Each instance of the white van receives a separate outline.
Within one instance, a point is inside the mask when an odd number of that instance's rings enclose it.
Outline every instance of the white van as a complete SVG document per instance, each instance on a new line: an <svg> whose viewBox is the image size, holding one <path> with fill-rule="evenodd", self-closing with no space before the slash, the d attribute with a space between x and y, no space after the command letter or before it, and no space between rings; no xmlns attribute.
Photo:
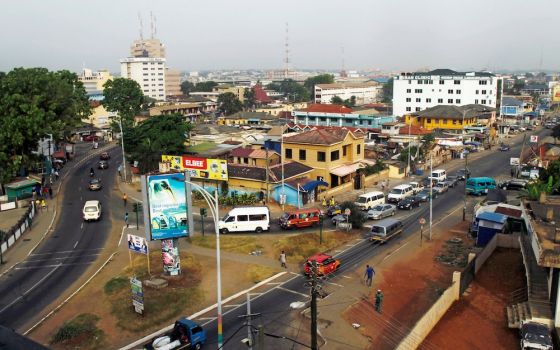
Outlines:
<svg viewBox="0 0 560 350"><path fill-rule="evenodd" d="M445 170L441 169L435 169L437 170L433 170L431 174L428 178L436 182L442 182L446 180L447 179L446 172Z"/></svg>
<svg viewBox="0 0 560 350"><path fill-rule="evenodd" d="M411 185L403 184L404 185L399 185L393 188L389 193L387 197L387 201L391 203L396 203L402 200L403 199L413 195L414 193L413 189Z"/></svg>
<svg viewBox="0 0 560 350"><path fill-rule="evenodd" d="M102 211L100 202L97 200L89 200L91 201L86 201L83 208L83 217L84 221L99 220L101 217Z"/></svg>
<svg viewBox="0 0 560 350"><path fill-rule="evenodd" d="M223 219L218 222L218 226L220 233L225 234L229 232L242 232L253 231L259 233L263 231L268 231L270 227L270 215L269 208L265 206L259 207L241 207L232 209Z"/></svg>
<svg viewBox="0 0 560 350"><path fill-rule="evenodd" d="M377 205L384 204L385 202L385 196L383 192L377 191L373 191L375 192L370 192L365 194L359 195L356 201L354 204L362 210L368 210L372 208Z"/></svg>

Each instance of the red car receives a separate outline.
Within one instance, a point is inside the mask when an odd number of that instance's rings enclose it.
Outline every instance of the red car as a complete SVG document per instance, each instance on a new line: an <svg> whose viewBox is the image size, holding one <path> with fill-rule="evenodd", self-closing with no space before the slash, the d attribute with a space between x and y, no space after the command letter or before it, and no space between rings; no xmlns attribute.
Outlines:
<svg viewBox="0 0 560 350"><path fill-rule="evenodd" d="M101 160L109 160L110 158L110 154L109 156L108 152L103 152L102 154L101 152L100 159Z"/></svg>
<svg viewBox="0 0 560 350"><path fill-rule="evenodd" d="M309 257L304 265L304 271L305 275L310 276L311 274L312 261L315 260L317 263L317 275L322 276L327 275L336 271L337 271L341 263L340 260L334 258L330 255L322 253L320 253L313 256Z"/></svg>
<svg viewBox="0 0 560 350"><path fill-rule="evenodd" d="M100 139L100 137L95 135L88 135L83 137L83 141L88 142L99 141Z"/></svg>

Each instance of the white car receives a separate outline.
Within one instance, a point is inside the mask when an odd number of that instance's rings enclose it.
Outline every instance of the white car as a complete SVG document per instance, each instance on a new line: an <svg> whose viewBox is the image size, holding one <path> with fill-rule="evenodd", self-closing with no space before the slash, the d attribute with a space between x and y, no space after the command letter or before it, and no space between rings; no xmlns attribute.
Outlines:
<svg viewBox="0 0 560 350"><path fill-rule="evenodd" d="M424 187L421 183L417 182L410 182L409 184L413 189L413 193L416 194L420 192L424 189Z"/></svg>
<svg viewBox="0 0 560 350"><path fill-rule="evenodd" d="M440 182L436 183L432 190L438 192L436 193L441 194L448 191L449 187L447 183L445 182Z"/></svg>
<svg viewBox="0 0 560 350"><path fill-rule="evenodd" d="M97 200L89 200L91 201L86 201L83 208L83 217L84 221L93 221L101 219L102 211L101 203Z"/></svg>

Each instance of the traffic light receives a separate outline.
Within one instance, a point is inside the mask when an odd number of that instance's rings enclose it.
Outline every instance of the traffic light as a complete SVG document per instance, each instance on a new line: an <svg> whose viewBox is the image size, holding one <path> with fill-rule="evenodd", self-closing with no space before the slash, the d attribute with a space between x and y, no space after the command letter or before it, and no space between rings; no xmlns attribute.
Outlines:
<svg viewBox="0 0 560 350"><path fill-rule="evenodd" d="M143 208L142 207L142 203L133 203L133 212L140 213L138 212L142 212Z"/></svg>

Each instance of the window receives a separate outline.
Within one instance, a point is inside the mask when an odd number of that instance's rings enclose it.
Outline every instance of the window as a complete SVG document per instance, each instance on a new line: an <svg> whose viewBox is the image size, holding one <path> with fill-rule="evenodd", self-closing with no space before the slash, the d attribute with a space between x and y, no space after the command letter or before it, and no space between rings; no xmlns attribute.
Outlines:
<svg viewBox="0 0 560 350"><path fill-rule="evenodd" d="M411 98L406 98L406 102L411 102Z"/></svg>
<svg viewBox="0 0 560 350"><path fill-rule="evenodd" d="M411 111L411 107L406 107L406 111L409 111L407 112Z"/></svg>
<svg viewBox="0 0 560 350"><path fill-rule="evenodd" d="M266 214L250 214L249 217L249 221L261 221L266 220Z"/></svg>
<svg viewBox="0 0 560 350"><path fill-rule="evenodd" d="M249 219L248 215L238 215L237 218L237 222L244 222L249 221Z"/></svg>
<svg viewBox="0 0 560 350"><path fill-rule="evenodd" d="M422 89L415 89L415 93L422 93Z"/></svg>
<svg viewBox="0 0 560 350"><path fill-rule="evenodd" d="M459 85L461 81L459 80L454 80L454 84L457 85Z"/></svg>
<svg viewBox="0 0 560 350"><path fill-rule="evenodd" d="M457 124L457 120L453 120L453 125L456 125Z"/></svg>
<svg viewBox="0 0 560 350"><path fill-rule="evenodd" d="M475 94L479 94L479 90L477 90L476 89Z"/></svg>
<svg viewBox="0 0 560 350"><path fill-rule="evenodd" d="M431 103L431 98L426 98L426 102L429 103Z"/></svg>
<svg viewBox="0 0 560 350"><path fill-rule="evenodd" d="M489 90L488 93L490 96L492 94L492 90Z"/></svg>
<svg viewBox="0 0 560 350"><path fill-rule="evenodd" d="M481 104L486 104L486 100L481 100Z"/></svg>
<svg viewBox="0 0 560 350"><path fill-rule="evenodd" d="M415 110L416 112L417 110L417 112L421 110L420 107L416 107Z"/></svg>
<svg viewBox="0 0 560 350"><path fill-rule="evenodd" d="M473 103L478 104L478 101L480 100L476 99L475 98L475 102Z"/></svg>
<svg viewBox="0 0 560 350"><path fill-rule="evenodd" d="M306 160L306 150L304 150L300 149L299 152L299 159L302 160Z"/></svg>
<svg viewBox="0 0 560 350"><path fill-rule="evenodd" d="M444 80L439 80L439 84L442 85L444 84Z"/></svg>
<svg viewBox="0 0 560 350"><path fill-rule="evenodd" d="M492 103L492 101L490 100L488 100L488 104L491 105Z"/></svg>
<svg viewBox="0 0 560 350"><path fill-rule="evenodd" d="M426 83L432 85L433 84L433 80L429 80L425 81L428 82Z"/></svg>
<svg viewBox="0 0 560 350"><path fill-rule="evenodd" d="M443 120L445 125L446 124L448 123L448 119L445 119Z"/></svg>
<svg viewBox="0 0 560 350"><path fill-rule="evenodd" d="M443 103L443 99L441 98L439 98L438 101L438 103Z"/></svg>
<svg viewBox="0 0 560 350"><path fill-rule="evenodd" d="M480 80L479 83L479 85L487 85L487 81L485 80Z"/></svg>
<svg viewBox="0 0 560 350"><path fill-rule="evenodd" d="M455 94L456 93L457 94L461 94L461 90L456 90Z"/></svg>
<svg viewBox="0 0 560 350"><path fill-rule="evenodd" d="M325 152L319 151L317 153L317 161L321 162L325 162L326 160L326 156Z"/></svg>
<svg viewBox="0 0 560 350"><path fill-rule="evenodd" d="M426 123L430 124L431 122L431 118L427 118L426 121Z"/></svg>
<svg viewBox="0 0 560 350"><path fill-rule="evenodd" d="M308 117L308 120L311 121L315 121L316 117Z"/></svg>
<svg viewBox="0 0 560 350"><path fill-rule="evenodd" d="M456 99L455 102L456 104L460 104L461 102L461 100L460 99Z"/></svg>
<svg viewBox="0 0 560 350"><path fill-rule="evenodd" d="M453 104L453 99L449 99L448 98L447 103L452 104Z"/></svg>
<svg viewBox="0 0 560 350"><path fill-rule="evenodd" d="M408 80L408 81L409 86L412 82L411 80Z"/></svg>
<svg viewBox="0 0 560 350"><path fill-rule="evenodd" d="M423 80L418 80L418 84L423 84Z"/></svg>
<svg viewBox="0 0 560 350"><path fill-rule="evenodd" d="M448 94L453 94L453 90L451 89L449 89L448 92Z"/></svg>
<svg viewBox="0 0 560 350"><path fill-rule="evenodd" d="M357 145L357 154L361 154L361 145Z"/></svg>
<svg viewBox="0 0 560 350"><path fill-rule="evenodd" d="M322 122L326 122L327 120L327 118L325 117L320 117L320 121Z"/></svg>
<svg viewBox="0 0 560 350"><path fill-rule="evenodd" d="M421 102L421 98L416 98L416 102Z"/></svg>
<svg viewBox="0 0 560 350"><path fill-rule="evenodd" d="M292 149L287 148L285 151L285 157L288 159L292 159Z"/></svg>
<svg viewBox="0 0 560 350"><path fill-rule="evenodd" d="M249 159L245 157L244 159L243 157L243 162L244 164L248 164L249 163Z"/></svg>
<svg viewBox="0 0 560 350"><path fill-rule="evenodd" d="M407 89L406 91L407 93L411 93L411 89Z"/></svg>
<svg viewBox="0 0 560 350"><path fill-rule="evenodd" d="M337 151L332 151L330 155L331 159L329 160L334 161L335 161L339 159L340 158L340 154L339 150L335 150Z"/></svg>
<svg viewBox="0 0 560 350"><path fill-rule="evenodd" d="M486 92L486 90L483 90L481 91L482 95L486 95L487 90Z"/></svg>

